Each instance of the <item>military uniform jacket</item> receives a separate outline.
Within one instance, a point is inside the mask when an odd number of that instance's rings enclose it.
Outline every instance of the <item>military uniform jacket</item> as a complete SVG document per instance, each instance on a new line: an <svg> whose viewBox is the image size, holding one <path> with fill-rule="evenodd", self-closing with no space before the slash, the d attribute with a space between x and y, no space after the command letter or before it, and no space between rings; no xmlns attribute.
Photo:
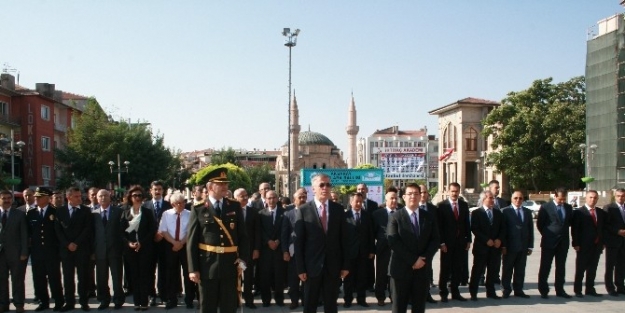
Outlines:
<svg viewBox="0 0 625 313"><path fill-rule="evenodd" d="M209 252L199 248L199 244L221 247L228 247L232 245L226 233L220 226L215 219L216 215L213 205L208 201L204 204L196 206L191 210L188 224L187 239L187 251L189 272L200 272L200 279L213 279L231 276L236 278L237 270L236 258L249 259L249 242L245 228L245 224L239 202L224 197L221 201L221 219L223 224L227 229L231 236L235 246L238 246L238 253L223 253Z"/></svg>
<svg viewBox="0 0 625 313"><path fill-rule="evenodd" d="M49 204L42 219L37 209L32 209L27 212L26 216L31 246L31 257L34 259L44 259L49 260L58 259L59 255L59 243L55 228L55 222L57 209Z"/></svg>

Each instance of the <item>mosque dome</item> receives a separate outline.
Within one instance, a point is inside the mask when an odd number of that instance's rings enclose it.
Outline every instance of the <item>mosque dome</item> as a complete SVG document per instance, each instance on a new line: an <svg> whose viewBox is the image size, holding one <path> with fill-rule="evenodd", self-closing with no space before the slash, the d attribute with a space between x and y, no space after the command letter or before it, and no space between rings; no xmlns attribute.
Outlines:
<svg viewBox="0 0 625 313"><path fill-rule="evenodd" d="M298 142L299 146L311 145L315 145L330 146L335 147L334 143L327 137L320 133L316 132L310 131L303 131L299 133ZM287 145L285 142L285 146Z"/></svg>

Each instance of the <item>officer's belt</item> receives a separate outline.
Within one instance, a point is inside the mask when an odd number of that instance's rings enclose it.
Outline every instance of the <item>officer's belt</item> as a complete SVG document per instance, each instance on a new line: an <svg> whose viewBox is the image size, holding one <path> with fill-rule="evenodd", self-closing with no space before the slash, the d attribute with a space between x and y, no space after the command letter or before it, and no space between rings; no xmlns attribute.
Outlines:
<svg viewBox="0 0 625 313"><path fill-rule="evenodd" d="M208 252L212 252L220 254L227 253L234 253L238 251L238 247L236 246L227 246L229 247L216 246L208 245L200 243L198 245L200 249Z"/></svg>

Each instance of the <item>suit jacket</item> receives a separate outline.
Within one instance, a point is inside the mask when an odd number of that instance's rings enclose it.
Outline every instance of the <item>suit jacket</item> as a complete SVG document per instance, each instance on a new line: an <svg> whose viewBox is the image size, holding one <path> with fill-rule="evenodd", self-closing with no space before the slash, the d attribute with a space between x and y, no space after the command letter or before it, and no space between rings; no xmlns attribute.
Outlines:
<svg viewBox="0 0 625 313"><path fill-rule="evenodd" d="M60 247L60 256L62 257L67 256L70 252L67 248L70 243L75 243L78 247L74 253L81 254L89 254L92 250L93 235L91 210L89 207L82 205L78 206L76 211L70 216L68 204L61 207L57 208L57 213L55 226L56 234L58 238Z"/></svg>
<svg viewBox="0 0 625 313"><path fill-rule="evenodd" d="M507 207L510 206L510 202L500 197L495 197L495 199L494 208L499 210L501 211ZM482 206L482 199L479 199L477 203L477 206L480 207Z"/></svg>
<svg viewBox="0 0 625 313"><path fill-rule="evenodd" d="M346 220L351 233L355 234L353 243L348 246L351 247L350 259L357 258L361 259L363 258L368 259L369 254L375 254L375 239L373 229L373 222L368 211L363 210L365 209L360 210L360 217L359 222L356 222L355 217L355 212L351 209L346 212Z"/></svg>
<svg viewBox="0 0 625 313"><path fill-rule="evenodd" d="M373 229L375 241L375 253L378 254L390 253L390 247L388 243L387 234L387 229L389 218L389 214L386 208L382 208L375 211L372 216L373 224ZM395 209L396 213L399 209Z"/></svg>
<svg viewBox="0 0 625 313"><path fill-rule="evenodd" d="M154 211L142 205L140 208L141 214L141 220L139 224L138 230L134 230L130 233L125 231L129 227L129 223L133 218L131 211L134 209L130 206L126 206L122 213L120 226L121 230L120 236L124 247L128 247L129 243L139 242L141 246L140 250L151 251L153 247L154 243L153 239L158 227L158 225L155 220ZM128 252L130 249L124 249L124 252Z"/></svg>
<svg viewBox="0 0 625 313"><path fill-rule="evenodd" d="M541 247L551 249L555 248L562 240L568 246L570 239L569 231L573 215L573 211L572 206L567 203L563 204L565 215L564 221L561 221L557 212L557 208L554 201L551 201L540 206L538 215L536 225L542 236L541 241Z"/></svg>
<svg viewBox="0 0 625 313"><path fill-rule="evenodd" d="M618 235L619 230L625 229L625 222L617 203L612 203L602 209L606 212L605 213L604 242L607 247L614 248L625 247L625 237Z"/></svg>
<svg viewBox="0 0 625 313"><path fill-rule="evenodd" d="M528 208L522 207L523 211L523 221L519 220L518 216L513 206L507 206L502 212L504 228L504 235L502 238L502 247L506 247L508 252L514 252L525 251L528 249L533 249L534 237L534 227L532 211Z"/></svg>
<svg viewBox="0 0 625 313"><path fill-rule="evenodd" d="M473 254L486 254L491 247L486 246L489 240L498 240L503 241L504 231L504 227L502 211L494 208L492 210L492 224L484 207L480 207L471 213L471 230L474 236L475 236L473 250Z"/></svg>
<svg viewBox="0 0 625 313"><path fill-rule="evenodd" d="M426 211L430 213L431 216L436 220L438 226L438 207L430 202L427 202L425 208Z"/></svg>
<svg viewBox="0 0 625 313"><path fill-rule="evenodd" d="M153 199L146 201L143 203L143 207L145 207L151 210L152 210L153 214L156 219L157 226L159 224L162 216L163 212L172 208L171 203L162 199L162 203L159 212L156 212L156 209L154 205L154 200Z"/></svg>
<svg viewBox="0 0 625 313"><path fill-rule="evenodd" d="M457 201L458 205L458 221L455 218L450 200L446 200L438 203L438 221L440 236L440 243L448 246L452 243L456 243L456 242L464 244L472 242L470 225L468 204L460 199Z"/></svg>
<svg viewBox="0 0 625 313"><path fill-rule="evenodd" d="M375 201L368 199L367 200L366 198L364 210L368 212L369 216L371 216L373 212L379 209L379 204Z"/></svg>
<svg viewBox="0 0 625 313"><path fill-rule="evenodd" d="M388 241L392 252L389 264L389 275L394 278L406 278L413 271L412 266L420 257L424 257L426 264L431 264L433 257L437 250L440 244L438 227L436 221L429 212L422 210L416 211L419 216L419 234L416 234L412 226L412 222L408 210L404 208L398 210L389 217L388 234Z"/></svg>
<svg viewBox="0 0 625 313"><path fill-rule="evenodd" d="M94 235L93 248L96 259L100 260L109 257L121 257L123 252L124 243L121 234L126 230L121 228L122 209L111 205L108 210L107 224L104 226L101 214L103 209L99 207L92 212Z"/></svg>
<svg viewBox="0 0 625 313"><path fill-rule="evenodd" d="M579 246L581 251L603 245L603 230L605 219L604 212L600 207L595 207L595 213L597 220L596 226L589 210L586 206L583 206L574 210L571 225L572 246L574 247Z"/></svg>
<svg viewBox="0 0 625 313"><path fill-rule="evenodd" d="M252 207L256 209L257 212L265 208L263 203L262 198L258 198L258 199L252 202Z"/></svg>
<svg viewBox="0 0 625 313"><path fill-rule="evenodd" d="M281 206L277 206L274 210L275 218L272 219L270 210L266 208L258 212L260 222L260 226L257 230L256 236L259 236L261 250L269 249L268 242L270 240L274 241L281 240L282 222L284 211ZM280 246L279 246L277 251L281 251Z"/></svg>
<svg viewBox="0 0 625 313"><path fill-rule="evenodd" d="M329 213L327 224L328 226L327 234L323 229L314 199L313 200L301 206L296 212L297 216L295 227L296 238L295 245L295 255L298 274L306 273L308 277L315 277L322 274L322 270L326 270L329 274L338 277L341 270L349 270L349 252L348 245L351 241L351 234L349 234L343 206L329 200L327 209Z"/></svg>
<svg viewBox="0 0 625 313"><path fill-rule="evenodd" d="M16 208L19 210L25 213L26 213L30 210L34 208L36 208L36 203L31 206L27 204L22 205Z"/></svg>
<svg viewBox="0 0 625 313"><path fill-rule="evenodd" d="M49 203L46 210L43 219L37 210L29 210L26 216L28 226L31 250L31 257L34 259L58 259L60 250L59 241L57 235L56 235L55 222L57 215L57 209Z"/></svg>
<svg viewBox="0 0 625 313"><path fill-rule="evenodd" d="M216 220L216 215L215 210L211 202L209 201L202 205L195 206L191 211L188 228L187 255L189 272L199 272L201 279L213 279L227 277L236 277L237 267L236 261L238 257L243 260L248 260L250 251L248 238L242 213L240 203L223 197L221 207L221 219L224 226L232 238L234 245L230 241L225 230L220 227ZM238 253L228 253L218 254L214 252L209 252L199 248L200 243L205 245L229 247L230 246L237 246Z"/></svg>
<svg viewBox="0 0 625 313"><path fill-rule="evenodd" d="M257 233L260 228L260 221L258 211L254 208L249 206L245 208L246 213L245 218L245 228L248 239L249 245L249 250L248 255L251 257L247 260L244 261L248 262L251 261L251 258L253 250L260 250L261 243L260 239L257 235Z"/></svg>
<svg viewBox="0 0 625 313"><path fill-rule="evenodd" d="M26 220L26 213L17 209L10 209L7 213L9 214L7 218L6 225L2 226L0 230L0 250L8 260L19 260L20 256L24 256L27 257L29 253L29 247L28 226Z"/></svg>
<svg viewBox="0 0 625 313"><path fill-rule="evenodd" d="M286 252L291 253L290 248L291 244L294 247L296 236L295 229L295 225L297 218L297 211L300 209L296 209L294 205L289 205L284 213L284 218L283 216L282 223L281 240L280 245L283 253Z"/></svg>

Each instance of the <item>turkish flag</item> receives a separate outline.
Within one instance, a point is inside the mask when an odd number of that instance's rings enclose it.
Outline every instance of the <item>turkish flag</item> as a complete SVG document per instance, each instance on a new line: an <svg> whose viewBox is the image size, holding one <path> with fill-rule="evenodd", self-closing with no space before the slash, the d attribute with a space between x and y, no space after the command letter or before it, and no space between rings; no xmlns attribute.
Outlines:
<svg viewBox="0 0 625 313"><path fill-rule="evenodd" d="M443 161L447 159L453 154L454 150L454 148L447 148L443 154L439 157L439 161Z"/></svg>

